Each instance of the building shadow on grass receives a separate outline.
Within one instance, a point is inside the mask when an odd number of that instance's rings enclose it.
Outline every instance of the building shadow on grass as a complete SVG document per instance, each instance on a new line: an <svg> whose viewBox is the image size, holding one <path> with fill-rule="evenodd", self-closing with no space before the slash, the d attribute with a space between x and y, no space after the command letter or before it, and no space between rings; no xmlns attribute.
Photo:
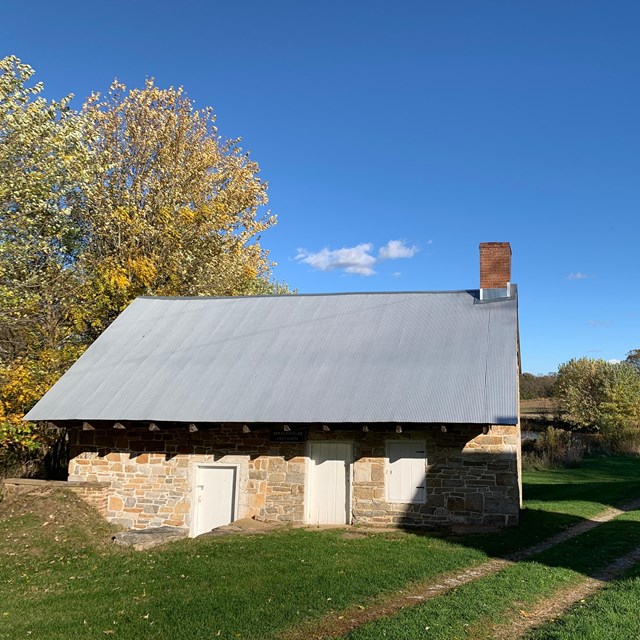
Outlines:
<svg viewBox="0 0 640 640"><path fill-rule="evenodd" d="M619 512L612 512L610 520L603 522L594 520L611 506L625 513L640 509L640 459L611 458L599 460L586 460L583 468L571 471L571 481L559 481L568 474L566 470L541 472L534 482L524 482L523 489L526 507L521 511L519 523L516 527L484 532L466 533L463 529L439 533L431 531L404 529L414 535L444 537L452 543L482 551L490 557L516 561L534 561L553 567L564 567L593 577L606 563L640 546L640 522L618 516Z"/></svg>

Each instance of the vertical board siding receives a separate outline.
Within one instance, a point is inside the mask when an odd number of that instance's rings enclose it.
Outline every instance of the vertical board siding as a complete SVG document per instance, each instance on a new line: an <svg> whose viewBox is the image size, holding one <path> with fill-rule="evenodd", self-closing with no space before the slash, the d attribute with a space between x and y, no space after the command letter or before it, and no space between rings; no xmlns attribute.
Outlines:
<svg viewBox="0 0 640 640"><path fill-rule="evenodd" d="M424 503L426 492L425 441L411 441L409 442L387 442L388 467L387 472L387 492L388 500L395 502L412 503Z"/></svg>
<svg viewBox="0 0 640 640"><path fill-rule="evenodd" d="M309 512L309 524L345 524L349 522L349 496L350 488L349 477L352 454L352 445L348 443L332 442L314 442L310 445Z"/></svg>

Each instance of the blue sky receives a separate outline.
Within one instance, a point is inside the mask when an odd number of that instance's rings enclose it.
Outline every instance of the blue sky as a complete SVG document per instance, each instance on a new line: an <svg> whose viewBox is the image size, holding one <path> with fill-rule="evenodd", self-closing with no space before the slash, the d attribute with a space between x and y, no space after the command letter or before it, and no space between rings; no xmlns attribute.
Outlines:
<svg viewBox="0 0 640 640"><path fill-rule="evenodd" d="M395 2L169 2L38 2L0 5L0 55L15 54L35 68L51 99L74 92L76 108L91 91L105 91L115 76L133 88L152 75L160 86L183 85L197 106L213 106L222 136L241 137L270 185L270 207L280 222L261 239L278 265L274 274L302 292L430 290L478 288L478 244L483 241L510 241L513 252L513 280L519 287L523 370L539 373L553 371L561 361L583 356L622 359L631 348L640 348L639 220L640 198L640 4L635 0L502 0Z"/></svg>

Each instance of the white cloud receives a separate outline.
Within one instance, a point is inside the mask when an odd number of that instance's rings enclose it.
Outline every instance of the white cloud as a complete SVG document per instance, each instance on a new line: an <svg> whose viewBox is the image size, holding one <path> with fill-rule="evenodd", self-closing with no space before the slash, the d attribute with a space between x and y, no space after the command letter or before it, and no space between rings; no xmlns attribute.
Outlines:
<svg viewBox="0 0 640 640"><path fill-rule="evenodd" d="M353 273L366 276L376 273L373 268L376 262L376 258L370 253L374 246L368 242L351 247L346 247L336 250L332 250L325 248L316 253L311 253L303 249L299 249L295 259L309 265L314 269L326 272L336 269L341 269L348 273Z"/></svg>
<svg viewBox="0 0 640 640"><path fill-rule="evenodd" d="M578 280L587 279L591 277L591 276L582 272L572 272L574 273L570 273L567 277L568 280Z"/></svg>
<svg viewBox="0 0 640 640"><path fill-rule="evenodd" d="M613 358L615 359L609 359L608 362L612 364L618 364L622 361L618 359Z"/></svg>
<svg viewBox="0 0 640 640"><path fill-rule="evenodd" d="M409 246L400 240L392 240L378 249L377 257L374 252L374 245L370 243L364 243L351 247L345 247L333 250L326 247L314 253L300 247L294 259L310 266L315 270L326 272L334 270L342 270L347 273L369 276L376 273L374 268L377 263L383 260L413 257L418 251L418 246ZM395 275L400 275L396 271Z"/></svg>
<svg viewBox="0 0 640 640"><path fill-rule="evenodd" d="M588 320L586 324L591 327L596 327L605 328L610 327L613 323L612 321L608 320Z"/></svg>
<svg viewBox="0 0 640 640"><path fill-rule="evenodd" d="M381 247L378 252L379 259L388 259L409 258L414 256L418 251L418 246L406 246L402 240L390 240L387 244Z"/></svg>

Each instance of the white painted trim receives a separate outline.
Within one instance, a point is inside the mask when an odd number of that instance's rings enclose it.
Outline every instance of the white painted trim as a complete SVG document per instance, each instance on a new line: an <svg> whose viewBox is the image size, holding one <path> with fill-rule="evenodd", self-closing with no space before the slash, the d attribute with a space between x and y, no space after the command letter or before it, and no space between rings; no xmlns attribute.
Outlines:
<svg viewBox="0 0 640 640"><path fill-rule="evenodd" d="M427 502L426 480L428 461L425 440L407 439L390 439L385 441L385 498L388 503L393 504L426 504ZM393 500L389 498L389 484L387 480L390 471L389 452L389 445L395 443L414 444L422 445L424 452L424 474L425 478L424 499L420 501L413 500L409 502L401 500Z"/></svg>
<svg viewBox="0 0 640 640"><path fill-rule="evenodd" d="M311 456L311 447L313 443L319 441L307 440L306 445L306 475L305 479L304 518L305 523L310 523L311 519L310 508L311 510L311 493L313 488L312 475L313 464Z"/></svg>
<svg viewBox="0 0 640 640"><path fill-rule="evenodd" d="M197 522L197 490L196 492L199 470L207 468L231 468L235 470L235 483L233 513L234 519L237 519L238 514L240 491L240 481L241 463L211 462L193 462L190 464L191 480L191 521L189 531L189 537L195 537L196 526Z"/></svg>
<svg viewBox="0 0 640 640"><path fill-rule="evenodd" d="M349 443L351 446L351 460L349 463L349 471L348 478L349 486L347 508L347 524L350 525L352 524L353 495L354 473L355 462L354 457L354 444L351 440Z"/></svg>

